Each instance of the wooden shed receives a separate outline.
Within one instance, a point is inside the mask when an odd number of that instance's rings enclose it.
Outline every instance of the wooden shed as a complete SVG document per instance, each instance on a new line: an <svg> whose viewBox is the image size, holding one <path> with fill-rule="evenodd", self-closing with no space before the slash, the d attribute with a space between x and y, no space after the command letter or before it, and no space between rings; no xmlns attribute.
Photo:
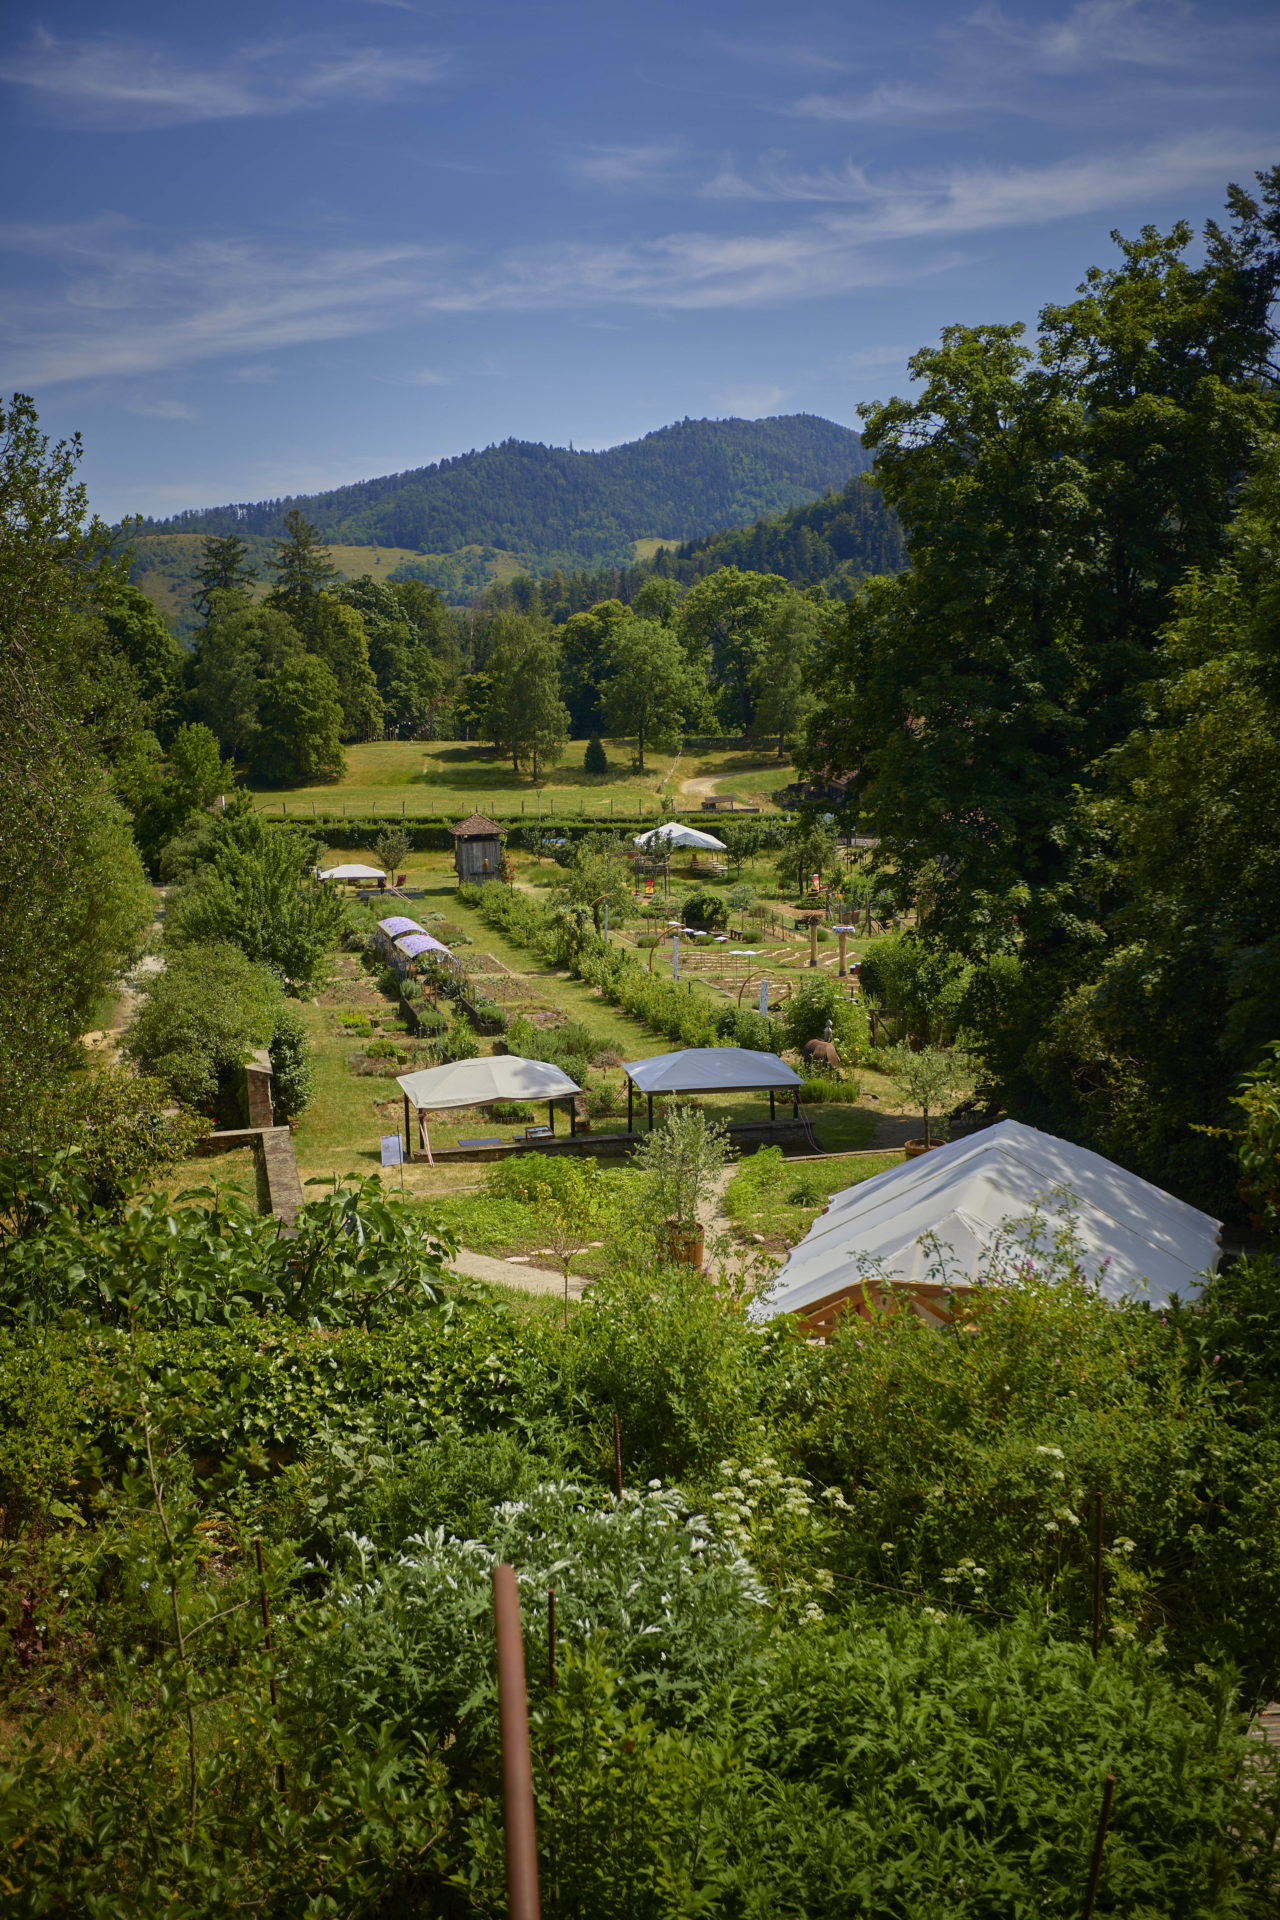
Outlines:
<svg viewBox="0 0 1280 1920"><path fill-rule="evenodd" d="M455 840L455 868L460 880L480 882L499 879L501 875L503 830L496 822L478 813L474 813L449 829Z"/></svg>

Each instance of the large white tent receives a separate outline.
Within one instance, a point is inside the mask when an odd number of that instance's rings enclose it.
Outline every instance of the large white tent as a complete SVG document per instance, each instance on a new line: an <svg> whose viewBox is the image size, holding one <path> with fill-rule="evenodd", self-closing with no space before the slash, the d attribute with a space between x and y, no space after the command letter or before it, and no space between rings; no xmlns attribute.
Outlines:
<svg viewBox="0 0 1280 1920"><path fill-rule="evenodd" d="M397 1083L412 1106L420 1111L486 1105L495 1102L557 1100L578 1094L582 1090L561 1069L549 1063L507 1054L450 1063L397 1077Z"/></svg>
<svg viewBox="0 0 1280 1920"><path fill-rule="evenodd" d="M382 881L386 879L384 870L361 864L343 864L327 870L318 871L317 877L323 881L355 881L359 880L374 881Z"/></svg>
<svg viewBox="0 0 1280 1920"><path fill-rule="evenodd" d="M635 837L634 845L655 851L676 848L691 849L697 851L725 851L725 844L714 836L701 830L673 821L650 830Z"/></svg>
<svg viewBox="0 0 1280 1920"><path fill-rule="evenodd" d="M790 1312L827 1316L843 1298L856 1299L865 1275L878 1275L909 1288L935 1283L940 1260L951 1288L973 1285L998 1244L1014 1249L1027 1246L1038 1218L1041 1249L1052 1246L1054 1235L1070 1224L1087 1268L1108 1300L1139 1298L1154 1306L1195 1296L1220 1255L1219 1222L1093 1152L1016 1122L1009 1121L934 1150L840 1192L790 1255L768 1295L751 1309L759 1320Z"/></svg>
<svg viewBox="0 0 1280 1920"><path fill-rule="evenodd" d="M737 1090L784 1089L789 1092L803 1085L799 1075L776 1055L758 1050L733 1047L689 1048L624 1063L623 1071L639 1091L648 1094L671 1093L698 1093Z"/></svg>

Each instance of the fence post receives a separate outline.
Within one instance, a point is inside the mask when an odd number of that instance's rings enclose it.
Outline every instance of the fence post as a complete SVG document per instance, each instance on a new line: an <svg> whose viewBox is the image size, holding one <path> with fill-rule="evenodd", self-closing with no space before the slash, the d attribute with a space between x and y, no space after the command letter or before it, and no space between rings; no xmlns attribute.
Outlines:
<svg viewBox="0 0 1280 1920"><path fill-rule="evenodd" d="M509 1920L541 1920L532 1772L525 1673L518 1590L514 1568L504 1562L493 1568L493 1579L502 1760L505 1853L507 1871Z"/></svg>

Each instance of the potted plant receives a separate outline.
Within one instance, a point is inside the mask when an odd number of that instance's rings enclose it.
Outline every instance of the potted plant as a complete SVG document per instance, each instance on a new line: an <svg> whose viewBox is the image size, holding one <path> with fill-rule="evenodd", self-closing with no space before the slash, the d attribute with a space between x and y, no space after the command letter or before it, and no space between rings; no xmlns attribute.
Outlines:
<svg viewBox="0 0 1280 1920"><path fill-rule="evenodd" d="M662 1123L647 1135L635 1153L635 1163L645 1177L645 1200L649 1218L657 1223L659 1244L671 1261L700 1268L704 1253L704 1228L698 1217L699 1204L708 1196L712 1182L732 1156L727 1129L690 1105L675 1105L669 1109Z"/></svg>

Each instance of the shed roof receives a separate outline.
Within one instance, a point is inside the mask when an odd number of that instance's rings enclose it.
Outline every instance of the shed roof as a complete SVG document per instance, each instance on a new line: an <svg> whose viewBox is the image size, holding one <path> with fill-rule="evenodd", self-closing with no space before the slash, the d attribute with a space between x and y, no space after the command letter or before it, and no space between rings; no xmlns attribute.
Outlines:
<svg viewBox="0 0 1280 1920"><path fill-rule="evenodd" d="M571 1096L582 1090L562 1070L548 1063L507 1054L456 1062L397 1077L397 1083L415 1108L423 1110L484 1105L497 1101L547 1100Z"/></svg>
<svg viewBox="0 0 1280 1920"><path fill-rule="evenodd" d="M500 825L489 818L477 812L473 813L460 822L451 826L448 830L456 837L501 837L504 830Z"/></svg>
<svg viewBox="0 0 1280 1920"><path fill-rule="evenodd" d="M623 1064L623 1069L636 1088L643 1093L700 1092L770 1089L794 1089L802 1084L799 1076L777 1056L752 1049L732 1047L685 1049Z"/></svg>
<svg viewBox="0 0 1280 1920"><path fill-rule="evenodd" d="M753 1308L754 1317L766 1318L818 1304L860 1280L868 1263L887 1277L907 1284L926 1281L936 1261L935 1244L943 1249L948 1283L960 1288L977 1283L1000 1242L1011 1249L1027 1249L1034 1215L1042 1222L1042 1247L1070 1223L1088 1264L1097 1267L1099 1290L1109 1300L1142 1297L1152 1306L1165 1305L1174 1293L1193 1298L1219 1258L1219 1222L1092 1151L1009 1120L918 1157L837 1194L787 1260L767 1298Z"/></svg>

